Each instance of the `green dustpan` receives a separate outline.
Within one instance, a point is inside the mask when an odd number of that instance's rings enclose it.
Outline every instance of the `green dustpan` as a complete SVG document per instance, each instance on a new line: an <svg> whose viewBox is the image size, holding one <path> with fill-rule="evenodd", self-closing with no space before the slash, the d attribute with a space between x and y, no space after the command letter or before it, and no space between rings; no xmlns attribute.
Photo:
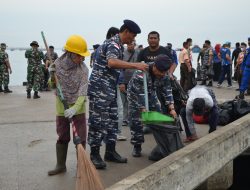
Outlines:
<svg viewBox="0 0 250 190"><path fill-rule="evenodd" d="M141 116L142 118L142 122L145 124L157 124L161 123L172 124L174 121L175 120L171 117L160 113L155 111L151 111L147 112L142 112Z"/></svg>
<svg viewBox="0 0 250 190"><path fill-rule="evenodd" d="M142 112L141 116L142 118L142 122L146 124L154 124L165 123L169 123L169 124L174 122L174 119L171 117L155 111L149 111L148 96L147 84L146 73L144 72L143 78L144 82L144 86L145 102L146 112Z"/></svg>

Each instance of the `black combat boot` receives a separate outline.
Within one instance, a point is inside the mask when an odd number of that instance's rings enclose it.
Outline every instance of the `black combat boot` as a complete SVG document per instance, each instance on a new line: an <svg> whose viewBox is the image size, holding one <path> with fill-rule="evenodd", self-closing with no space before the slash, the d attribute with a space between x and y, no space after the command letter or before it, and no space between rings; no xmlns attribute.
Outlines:
<svg viewBox="0 0 250 190"><path fill-rule="evenodd" d="M56 167L52 170L48 171L48 175L55 175L61 173L66 172L66 160L67 156L68 144L56 144L56 150L57 162Z"/></svg>
<svg viewBox="0 0 250 190"><path fill-rule="evenodd" d="M41 97L39 96L37 91L35 91L34 94L33 99L37 99Z"/></svg>
<svg viewBox="0 0 250 190"><path fill-rule="evenodd" d="M31 90L26 90L27 94L27 98L30 99L31 97Z"/></svg>
<svg viewBox="0 0 250 190"><path fill-rule="evenodd" d="M0 86L0 92L3 92L2 86Z"/></svg>
<svg viewBox="0 0 250 190"><path fill-rule="evenodd" d="M12 91L7 87L9 86L5 86L4 89L4 93L12 93Z"/></svg>
<svg viewBox="0 0 250 190"><path fill-rule="evenodd" d="M92 162L96 168L97 169L104 169L106 168L106 164L103 160L100 155L100 147L91 147L91 149L90 158Z"/></svg>
<svg viewBox="0 0 250 190"><path fill-rule="evenodd" d="M133 157L141 157L141 151L142 149L140 144L138 145L134 145L133 151L132 154Z"/></svg>
<svg viewBox="0 0 250 190"><path fill-rule="evenodd" d="M104 158L105 161L109 161L119 163L127 163L127 158L124 158L119 155L116 151L115 149L115 145L114 143L112 144L106 144L106 149L105 153Z"/></svg>

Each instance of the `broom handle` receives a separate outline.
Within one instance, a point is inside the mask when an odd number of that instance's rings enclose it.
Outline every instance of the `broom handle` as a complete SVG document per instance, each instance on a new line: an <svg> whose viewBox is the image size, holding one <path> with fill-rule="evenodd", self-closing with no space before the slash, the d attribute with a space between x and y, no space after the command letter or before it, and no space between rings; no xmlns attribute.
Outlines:
<svg viewBox="0 0 250 190"><path fill-rule="evenodd" d="M147 79L146 72L143 72L143 76L144 88L145 99L145 103L146 111L149 111L148 94L147 81Z"/></svg>
<svg viewBox="0 0 250 190"><path fill-rule="evenodd" d="M62 92L61 86L55 73L54 72L54 76L56 84L57 92L58 92L57 94L59 98L62 102L64 107L64 110L68 109L69 107L66 101ZM75 145L80 144L81 144L81 140L78 134L74 123L72 118L70 119L69 120L72 126L73 136L73 141ZM41 34L46 48L49 59L51 63L52 64L53 64L51 56L49 52L49 49L43 32L42 30Z"/></svg>
<svg viewBox="0 0 250 190"><path fill-rule="evenodd" d="M47 53L48 57L50 61L50 65L51 64L53 63L49 50L47 43L45 38L44 33L42 30L41 33L44 43Z"/></svg>

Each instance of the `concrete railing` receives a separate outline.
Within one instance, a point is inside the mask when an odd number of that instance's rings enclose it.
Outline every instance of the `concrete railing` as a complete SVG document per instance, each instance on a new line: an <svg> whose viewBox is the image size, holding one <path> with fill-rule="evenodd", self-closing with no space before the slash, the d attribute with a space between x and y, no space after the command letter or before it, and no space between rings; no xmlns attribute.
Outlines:
<svg viewBox="0 0 250 190"><path fill-rule="evenodd" d="M108 188L108 190L132 190L136 189L147 190L187 190L196 188L208 178L214 174L239 155L250 146L249 142L250 132L250 113L240 119L228 125L218 129L218 130L196 141L176 152L163 159L136 173L122 180Z"/></svg>

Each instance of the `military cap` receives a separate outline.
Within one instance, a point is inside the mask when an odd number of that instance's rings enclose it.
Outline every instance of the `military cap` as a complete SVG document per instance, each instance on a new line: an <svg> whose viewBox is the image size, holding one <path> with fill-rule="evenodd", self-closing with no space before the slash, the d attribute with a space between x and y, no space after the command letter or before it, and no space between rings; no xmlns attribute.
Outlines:
<svg viewBox="0 0 250 190"><path fill-rule="evenodd" d="M96 49L100 46L100 44L97 44L93 45L93 48Z"/></svg>
<svg viewBox="0 0 250 190"><path fill-rule="evenodd" d="M248 37L248 41L250 41L250 37Z"/></svg>
<svg viewBox="0 0 250 190"><path fill-rule="evenodd" d="M32 41L30 44L30 46L36 45L35 46L39 47L39 45L37 41Z"/></svg>
<svg viewBox="0 0 250 190"><path fill-rule="evenodd" d="M159 71L167 71L170 67L172 63L172 59L168 56L163 54L161 54L157 56L154 62L156 67Z"/></svg>
<svg viewBox="0 0 250 190"><path fill-rule="evenodd" d="M50 45L49 47L50 49L54 49L54 46Z"/></svg>
<svg viewBox="0 0 250 190"><path fill-rule="evenodd" d="M5 43L2 43L0 44L1 48L6 48L7 47Z"/></svg>
<svg viewBox="0 0 250 190"><path fill-rule="evenodd" d="M127 19L123 21L125 26L129 29L132 33L137 34L141 33L141 29L140 28L136 23L131 20L127 20Z"/></svg>

